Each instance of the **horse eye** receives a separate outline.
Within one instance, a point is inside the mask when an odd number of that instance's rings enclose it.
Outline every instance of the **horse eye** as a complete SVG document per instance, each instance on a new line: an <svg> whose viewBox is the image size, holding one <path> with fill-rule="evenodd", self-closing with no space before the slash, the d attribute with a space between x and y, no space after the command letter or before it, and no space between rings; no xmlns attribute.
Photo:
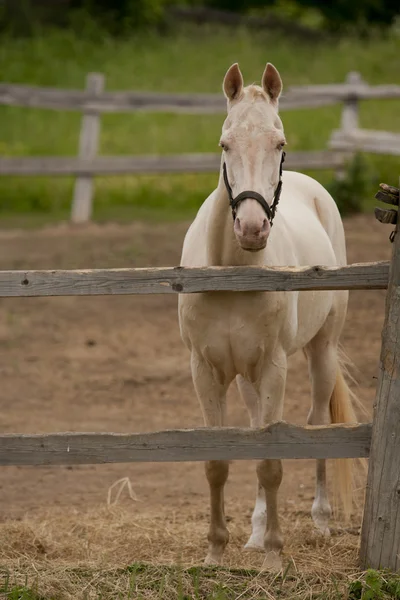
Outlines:
<svg viewBox="0 0 400 600"><path fill-rule="evenodd" d="M219 144L221 148L225 151L229 150L228 149L227 145L225 143L221 142Z"/></svg>
<svg viewBox="0 0 400 600"><path fill-rule="evenodd" d="M278 144L277 148L279 151L283 149L286 144L286 142L280 142L282 143Z"/></svg>

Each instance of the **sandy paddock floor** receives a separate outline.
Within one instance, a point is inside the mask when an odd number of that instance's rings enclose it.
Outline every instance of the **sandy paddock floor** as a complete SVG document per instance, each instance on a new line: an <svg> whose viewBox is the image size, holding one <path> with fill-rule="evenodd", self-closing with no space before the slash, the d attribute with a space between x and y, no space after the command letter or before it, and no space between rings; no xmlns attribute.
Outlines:
<svg viewBox="0 0 400 600"><path fill-rule="evenodd" d="M109 431L136 432L203 425L192 386L188 352L181 341L178 329L176 296L152 296L120 297L0 299L1 432ZM135 561L198 563L205 553L208 516L208 494L202 463L137 464L42 468L2 467L0 483L0 563L6 565L43 561L120 565ZM0 234L0 269L166 266L177 264L186 224L155 225L133 224L124 226L111 224L71 230L67 225L36 231L5 231ZM361 506L348 526L334 523L331 541L318 541L311 528L310 510L313 496L314 462L289 460L284 462L284 480L279 493L283 527L287 540L286 552L302 570L317 564L355 570ZM344 347L355 364L359 386L357 393L369 409L374 400L385 299L384 291L352 291L343 341ZM224 564L239 566L260 566L262 556L241 551L249 531L255 488L255 467L246 461L233 463L226 492L231 540ZM389 229L366 215L345 220L349 262L385 260L390 257ZM284 418L295 423L305 423L310 401L305 358L300 354L290 361ZM126 486L116 507L107 508L108 488L120 478L128 478L139 501L131 501ZM247 425L247 416L234 388L229 393L229 425Z"/></svg>

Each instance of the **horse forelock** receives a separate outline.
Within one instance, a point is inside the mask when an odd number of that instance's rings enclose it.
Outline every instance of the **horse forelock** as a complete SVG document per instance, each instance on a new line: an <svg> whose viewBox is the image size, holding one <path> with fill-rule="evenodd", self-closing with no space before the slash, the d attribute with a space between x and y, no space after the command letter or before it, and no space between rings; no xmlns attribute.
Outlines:
<svg viewBox="0 0 400 600"><path fill-rule="evenodd" d="M228 114L224 124L224 131L234 130L237 133L244 130L254 129L259 132L274 129L278 129L282 130L282 123L274 106L267 101L260 102L256 100L265 96L264 91L260 88L251 91L250 94L255 94L254 101L251 95L243 98L243 101L237 103Z"/></svg>
<svg viewBox="0 0 400 600"><path fill-rule="evenodd" d="M255 84L252 84L244 88L244 96L251 100L252 102L261 101L265 101L269 102L269 100L268 96L263 88Z"/></svg>

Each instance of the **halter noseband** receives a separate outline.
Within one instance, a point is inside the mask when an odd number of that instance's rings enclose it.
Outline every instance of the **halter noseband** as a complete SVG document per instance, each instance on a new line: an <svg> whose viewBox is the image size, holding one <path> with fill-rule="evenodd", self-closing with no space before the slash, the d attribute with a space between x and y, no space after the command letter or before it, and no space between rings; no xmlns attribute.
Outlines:
<svg viewBox="0 0 400 600"><path fill-rule="evenodd" d="M282 152L279 175L279 181L275 191L272 205L270 207L262 195L254 191L243 191L234 198L227 174L226 163L223 163L223 176L225 185L228 193L233 218L235 221L237 206L243 201L249 198L256 200L262 207L266 214L271 226L272 226L280 198L282 186L282 178L283 164L285 159L286 153Z"/></svg>

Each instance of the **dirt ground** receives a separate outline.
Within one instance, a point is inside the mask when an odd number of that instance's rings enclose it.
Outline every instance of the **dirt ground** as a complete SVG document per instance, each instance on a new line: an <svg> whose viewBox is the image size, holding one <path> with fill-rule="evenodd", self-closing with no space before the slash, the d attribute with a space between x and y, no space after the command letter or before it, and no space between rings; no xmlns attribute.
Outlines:
<svg viewBox="0 0 400 600"><path fill-rule="evenodd" d="M0 299L0 427L2 432L110 431L119 432L139 432L170 428L182 428L202 425L201 414L193 391L189 367L189 355L179 336L176 296ZM124 511L123 528L143 527L144 520L163 521L163 537L157 537L158 525L148 529L146 550L134 549L135 560L146 559L150 554L166 556L165 523L172 538L196 521L198 528L199 553L204 548L208 509L208 494L202 463L139 464L42 468L12 467L2 468L0 482L0 518L12 547L12 532L16 522L46 518L56 532L58 515L73 514L76 521L85 521L90 511L106 510L108 489L119 479L128 477L139 501L131 502L125 487L119 502ZM125 226L109 224L74 230L65 225L38 231L0 231L0 269L166 266L178 264L186 224L151 225L131 224ZM374 399L385 295L383 291L360 291L351 293L348 317L343 338L344 347L355 364L359 395L366 407L371 407ZM286 537L296 525L303 533L308 527L313 491L314 461L289 461L284 462L284 479L279 496ZM349 262L385 260L390 257L389 229L365 215L345 220ZM255 484L254 464L236 461L232 466L226 492L227 510L231 524L245 538L249 531ZM293 423L305 423L310 401L306 362L301 354L291 359L284 417ZM248 425L247 416L233 388L228 408L230 425ZM351 523L355 533L360 522L360 508ZM179 560L179 550L168 553L168 560ZM11 556L1 544L0 557Z"/></svg>

